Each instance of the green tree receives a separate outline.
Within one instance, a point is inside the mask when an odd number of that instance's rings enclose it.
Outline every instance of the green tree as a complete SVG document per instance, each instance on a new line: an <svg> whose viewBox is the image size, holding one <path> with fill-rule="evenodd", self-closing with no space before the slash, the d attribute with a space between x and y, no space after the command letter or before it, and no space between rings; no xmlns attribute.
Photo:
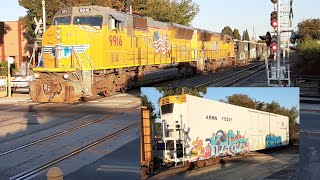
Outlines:
<svg viewBox="0 0 320 180"><path fill-rule="evenodd" d="M150 111L151 117L152 122L154 123L158 116L159 116L157 112L155 112L155 108L151 101L149 100L147 96L143 95L142 96L141 98L142 102L142 106L146 106Z"/></svg>
<svg viewBox="0 0 320 180"><path fill-rule="evenodd" d="M299 113L298 109L295 107L291 107L293 108L288 109L284 107L280 106L280 104L274 101L270 102L272 103L267 103L265 108L264 111L277 114L283 115L289 117L289 123L291 124L295 124L296 122L297 116L298 118Z"/></svg>
<svg viewBox="0 0 320 180"><path fill-rule="evenodd" d="M222 32L222 34L226 34L232 37L233 37L233 33L232 29L228 26L225 26L222 30L221 34Z"/></svg>
<svg viewBox="0 0 320 180"><path fill-rule="evenodd" d="M3 39L4 41L3 37L4 39L4 35L8 33L8 31L11 31L12 30L10 26L7 24L4 23L6 22L0 22L0 45L3 44Z"/></svg>
<svg viewBox="0 0 320 180"><path fill-rule="evenodd" d="M306 40L320 40L320 19L308 19L303 21L298 24L298 30L299 34L300 34L304 35L303 39Z"/></svg>
<svg viewBox="0 0 320 180"><path fill-rule="evenodd" d="M240 106L249 108L254 109L256 108L256 102L251 98L247 95L241 94L233 94L235 95L228 96L227 99L227 103Z"/></svg>
<svg viewBox="0 0 320 180"><path fill-rule="evenodd" d="M245 40L246 41L250 41L250 37L247 29L243 32L242 40L244 41Z"/></svg>
<svg viewBox="0 0 320 180"><path fill-rule="evenodd" d="M233 37L234 39L241 40L241 36L238 29L234 29L233 33Z"/></svg>
<svg viewBox="0 0 320 180"><path fill-rule="evenodd" d="M199 5L195 3L191 0L173 0L175 1L169 0L138 0L132 2L133 12L135 14L137 14L141 16L147 16L159 21L166 22L172 22L184 25L190 25L191 22L199 11Z"/></svg>
<svg viewBox="0 0 320 180"><path fill-rule="evenodd" d="M95 5L105 6L112 7L118 9L123 8L123 1L119 0L49 0L51 1L46 1L46 25L48 26L52 25L52 20L55 13L60 9L66 7L78 6ZM21 19L23 25L26 30L24 34L25 38L28 40L28 44L33 44L35 36L34 31L36 27L36 25L33 19L34 17L38 18L42 17L42 11L41 0L19 0L19 4L26 9L27 9L27 15Z"/></svg>
<svg viewBox="0 0 320 180"><path fill-rule="evenodd" d="M133 12L139 15L152 17L153 19L166 22L172 22L181 24L185 25L189 25L199 11L199 5L190 0L130 0L133 8ZM118 10L123 9L125 4L126 0L51 0L46 2L46 16L48 26L52 25L52 19L55 13L60 9L64 7L95 5L103 6L107 7L111 7ZM41 0L19 0L19 5L27 9L27 15L21 19L24 27L26 30L25 36L28 40L29 45L33 43L35 37L34 30L36 25L33 19L35 17L39 18L42 17L42 11Z"/></svg>
<svg viewBox="0 0 320 180"><path fill-rule="evenodd" d="M163 97L174 95L188 94L191 95L201 97L207 93L207 91L206 87L191 88L183 87L173 88L161 87L156 89L163 94Z"/></svg>

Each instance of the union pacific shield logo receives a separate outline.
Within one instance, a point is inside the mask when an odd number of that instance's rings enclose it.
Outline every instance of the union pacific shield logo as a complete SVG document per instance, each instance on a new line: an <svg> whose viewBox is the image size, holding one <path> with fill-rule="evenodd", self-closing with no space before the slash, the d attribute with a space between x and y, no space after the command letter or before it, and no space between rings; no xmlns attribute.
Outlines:
<svg viewBox="0 0 320 180"><path fill-rule="evenodd" d="M157 32L154 32L153 39L153 43L152 45L155 50L156 54L160 54L158 53L162 52L162 54L165 54L169 52L170 50L170 46L169 42L168 37L167 35L161 36L159 31L155 31Z"/></svg>
<svg viewBox="0 0 320 180"><path fill-rule="evenodd" d="M61 44L54 46L45 46L43 52L43 53L48 54L49 54L53 57L57 56L57 59L66 58L70 57L72 53L83 53L89 48L89 44L79 45L59 45Z"/></svg>

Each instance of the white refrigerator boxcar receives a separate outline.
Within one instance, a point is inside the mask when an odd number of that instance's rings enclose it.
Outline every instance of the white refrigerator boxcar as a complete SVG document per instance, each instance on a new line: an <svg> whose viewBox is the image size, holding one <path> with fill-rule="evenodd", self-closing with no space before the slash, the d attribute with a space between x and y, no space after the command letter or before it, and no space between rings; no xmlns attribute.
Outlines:
<svg viewBox="0 0 320 180"><path fill-rule="evenodd" d="M289 143L289 121L288 117L280 115L251 109L189 95L182 95L178 96L171 96L160 99L160 109L161 115L163 136L161 142L156 147L158 158L168 163L191 162L229 155L235 155L263 149L286 145Z"/></svg>

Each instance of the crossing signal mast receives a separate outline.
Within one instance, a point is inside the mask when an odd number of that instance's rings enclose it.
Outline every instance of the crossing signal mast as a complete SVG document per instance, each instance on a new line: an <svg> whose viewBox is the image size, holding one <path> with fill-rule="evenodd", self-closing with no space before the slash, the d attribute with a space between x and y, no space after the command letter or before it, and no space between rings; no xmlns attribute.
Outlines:
<svg viewBox="0 0 320 180"><path fill-rule="evenodd" d="M289 36L286 36L285 32L286 33L292 32L290 39L290 43L295 43L297 39L301 38L301 36L288 29L292 26L292 19L293 15L292 8L293 0L271 0L274 6L274 10L270 13L270 24L273 30L271 33L267 32L265 36L259 36L263 41L264 39L267 45L273 53L276 63L272 62L269 69L269 63L267 63L267 58L266 61L268 84L270 86L290 86L290 66L285 61L285 49L289 49ZM281 65L281 59L284 60ZM275 35L271 35L272 32ZM283 53L281 54L282 49Z"/></svg>

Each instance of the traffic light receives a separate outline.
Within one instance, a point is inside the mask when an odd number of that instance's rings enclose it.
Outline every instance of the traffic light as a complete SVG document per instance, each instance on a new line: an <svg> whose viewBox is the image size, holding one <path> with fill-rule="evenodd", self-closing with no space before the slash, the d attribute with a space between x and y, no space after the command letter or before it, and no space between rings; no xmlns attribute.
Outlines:
<svg viewBox="0 0 320 180"><path fill-rule="evenodd" d="M290 42L293 44L295 44L297 39L299 39L303 37L304 36L296 33L297 32L292 32L291 36L290 37Z"/></svg>
<svg viewBox="0 0 320 180"><path fill-rule="evenodd" d="M264 40L269 48L271 44L271 36L270 32L267 32L265 36L259 36L261 40Z"/></svg>
<svg viewBox="0 0 320 180"><path fill-rule="evenodd" d="M271 20L270 18L271 25L274 29L278 27L278 15L277 11L273 11L271 14Z"/></svg>
<svg viewBox="0 0 320 180"><path fill-rule="evenodd" d="M273 35L270 43L271 43L270 47L273 52L277 52L278 50L278 36L277 35Z"/></svg>

